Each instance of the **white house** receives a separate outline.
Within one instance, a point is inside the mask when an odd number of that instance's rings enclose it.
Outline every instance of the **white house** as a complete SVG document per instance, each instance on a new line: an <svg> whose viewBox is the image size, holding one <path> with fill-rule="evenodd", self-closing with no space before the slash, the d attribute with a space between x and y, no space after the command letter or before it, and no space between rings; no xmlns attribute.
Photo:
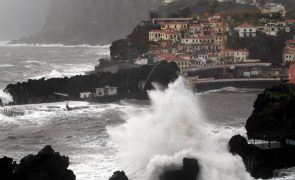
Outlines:
<svg viewBox="0 0 295 180"><path fill-rule="evenodd" d="M81 100L82 99L86 99L92 96L90 95L93 93L89 92L81 92L80 95Z"/></svg>
<svg viewBox="0 0 295 180"><path fill-rule="evenodd" d="M135 64L140 65L147 65L148 63L148 58L140 58L142 59L137 59L135 62Z"/></svg>
<svg viewBox="0 0 295 180"><path fill-rule="evenodd" d="M252 37L256 37L256 27L253 25L249 23L243 23L243 24L235 28L235 30L239 33L239 37L241 38Z"/></svg>
<svg viewBox="0 0 295 180"><path fill-rule="evenodd" d="M96 92L95 95L99 97L108 96L118 95L117 94L117 89L119 88L115 87L112 87L107 86L100 88L96 88Z"/></svg>

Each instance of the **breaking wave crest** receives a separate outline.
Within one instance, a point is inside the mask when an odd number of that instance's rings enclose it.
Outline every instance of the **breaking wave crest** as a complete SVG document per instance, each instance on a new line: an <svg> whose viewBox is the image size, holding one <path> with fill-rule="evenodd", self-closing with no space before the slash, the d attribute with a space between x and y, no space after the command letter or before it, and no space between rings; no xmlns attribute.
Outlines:
<svg viewBox="0 0 295 180"><path fill-rule="evenodd" d="M158 88L148 93L151 100L151 106L143 109L138 114L133 111L126 112L126 123L117 127L109 127L108 132L111 138L118 146L122 169L126 171L128 176L132 179L141 180L156 180L163 171L170 169L174 169L181 166L183 157L197 158L199 162L201 170L200 175L200 180L248 180L252 179L246 171L241 158L237 156L233 156L228 152L227 145L229 139L234 132L229 131L224 127L215 127L207 122L205 117L202 113L197 96L186 86L184 78L180 78L169 86L169 88L163 91Z"/></svg>
<svg viewBox="0 0 295 180"><path fill-rule="evenodd" d="M12 96L10 94L6 93L1 89L0 90L0 99L1 99L3 103L7 103L12 102Z"/></svg>

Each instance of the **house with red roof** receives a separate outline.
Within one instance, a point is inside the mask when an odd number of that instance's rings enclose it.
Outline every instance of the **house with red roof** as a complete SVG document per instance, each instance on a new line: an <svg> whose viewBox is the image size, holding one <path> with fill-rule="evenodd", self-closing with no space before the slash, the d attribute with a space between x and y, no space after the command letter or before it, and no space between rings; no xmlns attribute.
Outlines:
<svg viewBox="0 0 295 180"><path fill-rule="evenodd" d="M252 24L246 22L244 23L234 29L239 33L239 37L241 38L256 37L256 31L257 31L256 27Z"/></svg>

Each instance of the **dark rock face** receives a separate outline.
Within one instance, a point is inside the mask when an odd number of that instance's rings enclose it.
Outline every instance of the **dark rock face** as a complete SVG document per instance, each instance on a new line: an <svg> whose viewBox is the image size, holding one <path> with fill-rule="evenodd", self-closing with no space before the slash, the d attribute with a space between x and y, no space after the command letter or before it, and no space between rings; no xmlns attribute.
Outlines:
<svg viewBox="0 0 295 180"><path fill-rule="evenodd" d="M178 67L175 63L161 62L154 66L148 65L129 69L121 70L114 74L107 72L99 72L83 76L77 76L69 78L56 78L45 80L44 78L37 80L28 80L28 82L13 84L9 84L4 91L11 95L15 104L42 103L49 102L64 101L68 99L73 100L78 100L80 96L80 92L84 92L89 91L94 92L95 88L107 86L106 85L118 87L118 94L116 98L110 98L110 100L104 102L111 102L114 100L118 100L126 98L139 99L143 97L147 99L146 92L139 88L139 81L147 81L146 89L153 89L152 82L160 83L164 88L171 82L175 80L178 76ZM58 96L53 93L55 92L68 94L68 97Z"/></svg>
<svg viewBox="0 0 295 180"><path fill-rule="evenodd" d="M145 90L148 90L153 89L153 84L151 83L155 82L161 85L165 88L167 87L169 83L175 81L178 77L179 69L176 63L174 62L168 63L170 62L163 61L159 61L154 67L150 73L147 79L145 87Z"/></svg>
<svg viewBox="0 0 295 180"><path fill-rule="evenodd" d="M285 134L294 132L295 124L295 86L290 84L281 84L266 90L261 94L257 98L254 104L254 110L252 114L248 119L246 125L247 134L250 139L257 134L262 134L275 136L276 135Z"/></svg>
<svg viewBox="0 0 295 180"><path fill-rule="evenodd" d="M254 105L254 111L247 121L246 127L248 138L253 139L270 139L282 144L280 148L270 149L262 149L257 146L248 143L244 137L237 135L232 137L229 142L229 150L232 154L236 154L242 157L247 170L254 178L273 178L273 171L276 169L290 168L295 166L295 146L287 146L285 143L285 138L288 138L288 134L293 133L295 126L295 86L290 84L280 84L265 90L262 94L258 95Z"/></svg>
<svg viewBox="0 0 295 180"><path fill-rule="evenodd" d="M12 178L13 173L13 169L14 169L16 165L12 158L9 158L5 156L6 157L1 158L0 161L0 179L3 180L8 180Z"/></svg>
<svg viewBox="0 0 295 180"><path fill-rule="evenodd" d="M40 150L37 155L29 155L23 158L18 165L11 159L6 157L0 159L0 179L3 180L75 180L76 178L73 171L67 169L69 165L69 158L61 155L53 150L51 146L47 146Z"/></svg>
<svg viewBox="0 0 295 180"><path fill-rule="evenodd" d="M275 169L279 169L288 168L295 166L295 147L291 147L280 149L260 149L252 144L248 144L246 139L240 135L236 135L230 139L229 144L229 150L232 154L241 156L245 165L247 171L255 178L268 179L273 177L273 173Z"/></svg>
<svg viewBox="0 0 295 180"><path fill-rule="evenodd" d="M0 107L3 106L3 103L0 97Z"/></svg>
<svg viewBox="0 0 295 180"><path fill-rule="evenodd" d="M112 176L109 180L128 180L128 177L126 176L124 171L118 171L114 172Z"/></svg>
<svg viewBox="0 0 295 180"><path fill-rule="evenodd" d="M183 161L183 165L182 170L176 170L168 171L160 175L160 180L196 180L200 170L199 167L198 161L195 159L184 158Z"/></svg>

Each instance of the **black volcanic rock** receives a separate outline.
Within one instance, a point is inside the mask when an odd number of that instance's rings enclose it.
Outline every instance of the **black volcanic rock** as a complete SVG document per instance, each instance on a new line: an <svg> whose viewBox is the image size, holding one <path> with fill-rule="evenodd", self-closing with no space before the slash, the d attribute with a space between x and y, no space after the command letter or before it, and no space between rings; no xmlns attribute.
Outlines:
<svg viewBox="0 0 295 180"><path fill-rule="evenodd" d="M178 66L173 62L170 63L162 61L155 65L148 65L135 68L121 70L113 74L109 72L98 72L88 75L81 75L69 78L68 77L62 78L54 78L46 80L44 78L37 80L28 80L28 82L9 84L4 91L10 94L13 100L13 104L43 103L70 100L79 100L80 96L80 92L84 92L88 91L95 92L95 88L107 86L106 85L118 87L118 93L116 97L105 101L106 102L111 102L126 98L137 99L147 98L146 92L139 88L139 81L147 81L146 90L153 89L152 82L155 82L165 87L171 82L175 80L178 76ZM68 94L68 97L58 96L53 92ZM94 97L93 101L97 101Z"/></svg>
<svg viewBox="0 0 295 180"><path fill-rule="evenodd" d="M295 147L290 147L271 149L261 149L251 144L247 143L245 138L239 135L236 135L230 139L229 144L229 149L232 154L241 156L245 165L246 169L254 178L258 178L267 179L272 178L274 170L279 169L289 168L295 166Z"/></svg>
<svg viewBox="0 0 295 180"><path fill-rule="evenodd" d="M14 160L11 158L9 158L5 156L6 157L1 158L0 161L0 179L3 180L9 180L12 178L13 172L14 167L15 169L16 163L12 161Z"/></svg>
<svg viewBox="0 0 295 180"><path fill-rule="evenodd" d="M39 151L37 155L29 155L25 157L21 160L19 164L14 163L12 158L4 157L0 160L0 179L3 180L75 180L76 178L73 171L67 169L69 165L69 157L61 156L58 152L54 152L51 146L46 146L40 151Z"/></svg>
<svg viewBox="0 0 295 180"><path fill-rule="evenodd" d="M150 73L147 79L145 87L145 90L148 90L153 89L153 84L151 83L155 82L159 84L165 88L166 87L167 87L169 83L174 81L178 78L179 74L179 70L180 71L176 63L175 62L171 62L161 61L157 63L156 63L154 67Z"/></svg>
<svg viewBox="0 0 295 180"><path fill-rule="evenodd" d="M112 176L109 180L128 180L128 177L126 176L124 171L118 171L114 172Z"/></svg>
<svg viewBox="0 0 295 180"><path fill-rule="evenodd" d="M173 170L167 171L160 175L160 180L196 180L198 176L200 170L198 162L196 159L184 158L183 161L183 166L181 170Z"/></svg>
<svg viewBox="0 0 295 180"><path fill-rule="evenodd" d="M69 158L65 156L61 156L58 152L54 152L54 151L51 146L46 146L40 151L39 151L37 155L29 155L25 157L21 160L19 165L17 165L13 172L13 179L16 180L75 180L76 178L73 172L73 171L67 169L69 165Z"/></svg>
<svg viewBox="0 0 295 180"><path fill-rule="evenodd" d="M247 134L249 138L255 137L256 135L279 136L282 134L294 133L295 123L295 85L287 84L281 84L266 90L261 94L257 98L254 104L254 109L252 115L248 119L246 125Z"/></svg>

